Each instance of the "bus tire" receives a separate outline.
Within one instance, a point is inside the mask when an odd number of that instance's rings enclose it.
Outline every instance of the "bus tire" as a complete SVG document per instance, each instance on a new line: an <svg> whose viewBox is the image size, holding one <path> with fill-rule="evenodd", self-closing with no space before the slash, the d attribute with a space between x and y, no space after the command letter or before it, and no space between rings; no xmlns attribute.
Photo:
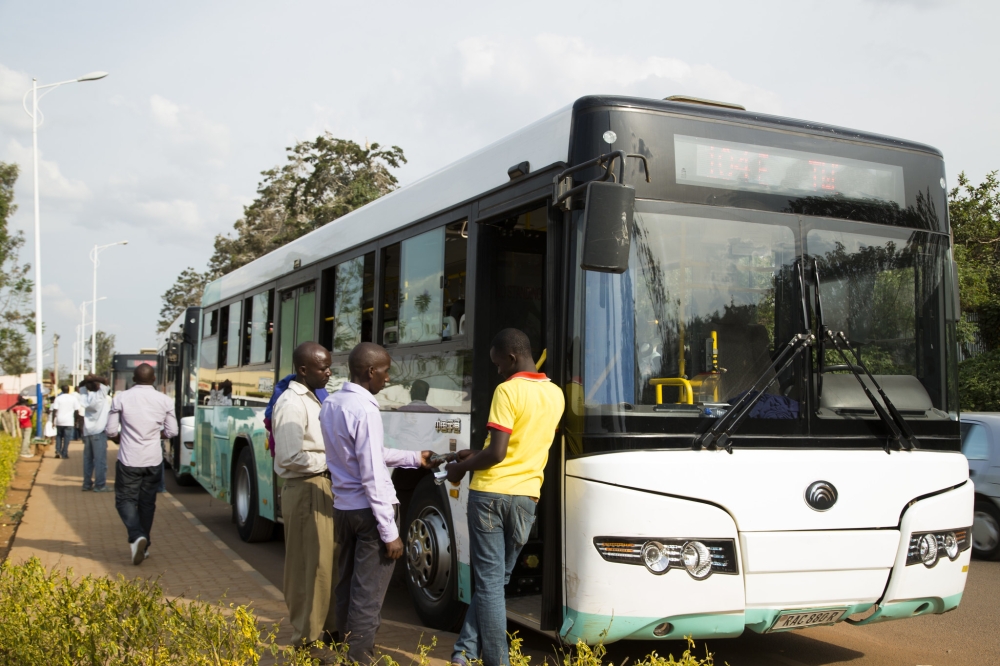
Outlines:
<svg viewBox="0 0 1000 666"><path fill-rule="evenodd" d="M1000 559L1000 510L991 500L984 498L977 498L974 505L974 521L972 531L972 547L973 555L980 559L989 560L995 560Z"/></svg>
<svg viewBox="0 0 1000 666"><path fill-rule="evenodd" d="M241 539L245 542L251 543L265 541L271 538L274 528L274 522L259 515L258 507L259 497L257 483L257 477L251 448L247 445L240 452L231 485L233 496L232 508L234 521Z"/></svg>
<svg viewBox="0 0 1000 666"><path fill-rule="evenodd" d="M461 626L467 605L459 601L457 591L458 569L458 559L448 513L439 486L433 483L433 476L426 476L414 490L403 526L404 555L406 570L406 583L416 611L424 625L442 631L457 631Z"/></svg>

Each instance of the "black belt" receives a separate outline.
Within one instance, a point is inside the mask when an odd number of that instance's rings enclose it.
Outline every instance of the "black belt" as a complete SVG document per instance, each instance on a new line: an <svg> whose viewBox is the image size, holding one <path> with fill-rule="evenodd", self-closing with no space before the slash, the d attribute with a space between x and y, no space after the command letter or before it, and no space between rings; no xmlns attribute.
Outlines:
<svg viewBox="0 0 1000 666"><path fill-rule="evenodd" d="M328 469L322 472L299 477L292 477L295 479L300 480L304 480L313 478L318 477L324 477L327 479L331 479L331 475Z"/></svg>

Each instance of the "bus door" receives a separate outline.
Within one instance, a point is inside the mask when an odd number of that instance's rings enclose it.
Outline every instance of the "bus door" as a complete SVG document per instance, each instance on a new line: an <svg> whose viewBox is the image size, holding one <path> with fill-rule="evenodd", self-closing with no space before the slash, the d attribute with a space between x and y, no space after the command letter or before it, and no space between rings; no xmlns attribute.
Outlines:
<svg viewBox="0 0 1000 666"><path fill-rule="evenodd" d="M477 229L477 284L475 304L475 347L472 406L472 448L481 448L485 443L487 421L494 390L502 380L487 353L493 336L503 328L512 327L524 331L530 339L534 359L539 362L546 351L547 330L546 287L548 243L548 207L542 206L505 219L481 223ZM542 511L540 506L530 539L523 549L506 590L508 611L523 617L529 625L538 624L541 618L542 596Z"/></svg>
<svg viewBox="0 0 1000 666"><path fill-rule="evenodd" d="M310 282L282 290L279 297L280 308L278 315L278 339L279 349L277 382L295 371L292 359L294 349L303 342L316 340L315 327L316 297L316 281ZM281 492L285 481L274 474L274 486L276 490L275 501L279 515L281 507Z"/></svg>

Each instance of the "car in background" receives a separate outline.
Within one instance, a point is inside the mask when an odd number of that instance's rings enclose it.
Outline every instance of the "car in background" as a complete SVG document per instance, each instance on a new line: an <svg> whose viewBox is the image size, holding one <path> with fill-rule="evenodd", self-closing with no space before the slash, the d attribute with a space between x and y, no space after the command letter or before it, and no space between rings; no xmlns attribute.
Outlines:
<svg viewBox="0 0 1000 666"><path fill-rule="evenodd" d="M972 550L978 558L994 560L1000 559L1000 413L962 413L961 418L962 451L969 463L969 476L975 486L975 499Z"/></svg>

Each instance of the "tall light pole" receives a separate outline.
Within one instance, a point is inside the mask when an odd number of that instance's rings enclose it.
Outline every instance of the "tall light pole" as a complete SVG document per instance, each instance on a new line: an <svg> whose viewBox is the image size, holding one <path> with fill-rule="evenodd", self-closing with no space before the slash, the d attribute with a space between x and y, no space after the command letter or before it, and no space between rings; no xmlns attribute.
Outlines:
<svg viewBox="0 0 1000 666"><path fill-rule="evenodd" d="M93 279L93 301L92 327L91 350L91 373L96 375L96 366L97 350L96 343L97 321L96 317L97 307L97 301L102 299L97 299L97 268L99 264L99 253L106 249L118 245L127 245L129 241L120 241L100 246L95 245L90 254L90 257L94 264Z"/></svg>
<svg viewBox="0 0 1000 666"><path fill-rule="evenodd" d="M36 312L35 317L36 374L37 380L36 387L37 437L42 437L43 407L42 384L43 367L41 267L39 191L37 130L40 125L38 103L39 99L38 90L47 89L43 96L55 88L68 83L94 81L106 77L108 73L97 71L75 79L39 86L34 77L32 88L22 97L22 105L26 113L32 118L34 201L34 230L35 278L34 283ZM29 92L32 96L32 110L28 110L26 100Z"/></svg>
<svg viewBox="0 0 1000 666"><path fill-rule="evenodd" d="M77 342L79 350L78 355L78 361L75 367L75 372L77 376L75 380L77 385L81 381L85 372L85 363L84 359L86 334L86 309L87 305L95 301L83 301L80 306L81 312L81 324L76 327L77 331ZM107 297L100 297L97 301L106 300Z"/></svg>

